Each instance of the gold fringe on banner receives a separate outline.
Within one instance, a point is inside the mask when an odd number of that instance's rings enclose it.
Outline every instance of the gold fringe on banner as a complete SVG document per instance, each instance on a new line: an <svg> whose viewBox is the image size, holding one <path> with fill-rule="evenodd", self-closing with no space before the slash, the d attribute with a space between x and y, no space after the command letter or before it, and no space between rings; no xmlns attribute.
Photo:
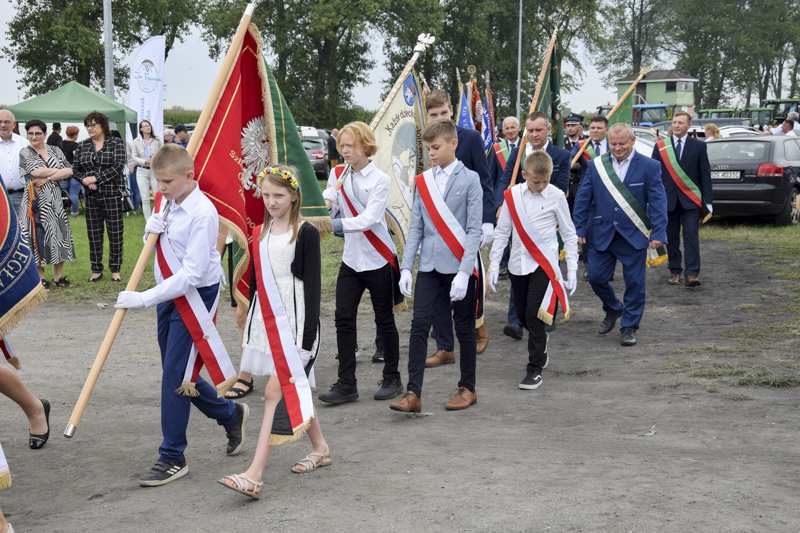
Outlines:
<svg viewBox="0 0 800 533"><path fill-rule="evenodd" d="M0 472L0 490L2 490L10 487L12 483L11 475L9 469L5 469Z"/></svg>
<svg viewBox="0 0 800 533"><path fill-rule="evenodd" d="M13 357L7 360L7 362L13 367L17 370L21 370L21 365L17 357Z"/></svg>
<svg viewBox="0 0 800 533"><path fill-rule="evenodd" d="M288 435L270 434L269 445L277 446L283 444L298 441L306 433L314 417L311 418L303 424L293 429L293 435Z"/></svg>
<svg viewBox="0 0 800 533"><path fill-rule="evenodd" d="M238 378L238 374L234 374L233 376L227 379L227 380L216 386L218 398L222 398L229 389L237 382Z"/></svg>
<svg viewBox="0 0 800 533"><path fill-rule="evenodd" d="M36 306L47 298L47 293L41 284L37 284L35 288L22 299L0 319L0 338L3 338L11 332L21 319L36 307Z"/></svg>

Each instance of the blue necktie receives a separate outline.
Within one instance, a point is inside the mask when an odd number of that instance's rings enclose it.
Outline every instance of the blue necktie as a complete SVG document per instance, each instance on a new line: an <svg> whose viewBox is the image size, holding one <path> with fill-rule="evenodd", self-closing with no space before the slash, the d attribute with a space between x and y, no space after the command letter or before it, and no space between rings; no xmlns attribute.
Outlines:
<svg viewBox="0 0 800 533"><path fill-rule="evenodd" d="M677 140L676 151L676 158L680 161L682 151L681 146L681 139L679 139Z"/></svg>

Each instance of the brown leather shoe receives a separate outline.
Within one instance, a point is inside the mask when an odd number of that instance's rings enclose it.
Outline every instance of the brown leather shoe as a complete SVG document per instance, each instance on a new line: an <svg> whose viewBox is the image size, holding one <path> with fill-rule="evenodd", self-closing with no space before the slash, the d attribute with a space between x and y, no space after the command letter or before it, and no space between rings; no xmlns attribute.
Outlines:
<svg viewBox="0 0 800 533"><path fill-rule="evenodd" d="M426 367L436 367L445 364L451 364L455 362L455 355L453 351L438 350L434 355L426 360Z"/></svg>
<svg viewBox="0 0 800 533"><path fill-rule="evenodd" d="M444 406L448 410L462 410L467 408L476 403L477 403L477 392L471 392L466 388L461 386L453 399Z"/></svg>
<svg viewBox="0 0 800 533"><path fill-rule="evenodd" d="M689 275L685 277L685 286L690 287L697 287L701 285L701 283L697 276L695 276Z"/></svg>
<svg viewBox="0 0 800 533"><path fill-rule="evenodd" d="M680 281L680 274L673 274L668 278L667 283L671 285L678 285Z"/></svg>
<svg viewBox="0 0 800 533"><path fill-rule="evenodd" d="M397 402L390 404L390 409L401 412L418 413L421 411L421 400L413 391L409 391Z"/></svg>
<svg viewBox="0 0 800 533"><path fill-rule="evenodd" d="M480 327L475 330L476 340L476 353L481 354L484 352L488 345L489 340L488 333L486 329L485 321Z"/></svg>

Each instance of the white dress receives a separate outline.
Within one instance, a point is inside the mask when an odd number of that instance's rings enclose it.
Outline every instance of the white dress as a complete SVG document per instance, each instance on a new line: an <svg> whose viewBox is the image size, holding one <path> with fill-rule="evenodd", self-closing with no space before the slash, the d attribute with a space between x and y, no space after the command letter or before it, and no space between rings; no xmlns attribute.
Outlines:
<svg viewBox="0 0 800 533"><path fill-rule="evenodd" d="M292 230L282 235L270 235L267 243L271 266L276 283L293 335L296 340L298 349L302 348L302 342L305 320L304 295L304 282L294 277L291 271L291 265L295 257L296 240L290 244ZM257 292L250 306L244 332L243 347L240 370L258 376L268 375L273 376L277 375L268 340ZM319 340L318 332L312 350L306 353L306 358L301 351L301 359L304 366L317 351ZM308 378L311 387L316 388L313 367Z"/></svg>

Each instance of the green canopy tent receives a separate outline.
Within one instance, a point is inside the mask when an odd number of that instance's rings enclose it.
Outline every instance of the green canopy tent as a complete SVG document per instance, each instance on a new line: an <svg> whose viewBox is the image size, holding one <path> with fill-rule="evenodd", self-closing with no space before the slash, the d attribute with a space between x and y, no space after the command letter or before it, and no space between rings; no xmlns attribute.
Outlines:
<svg viewBox="0 0 800 533"><path fill-rule="evenodd" d="M48 93L24 101L7 109L13 113L17 121L22 122L37 119L47 122L65 122L82 123L87 115L94 110L104 114L109 118L109 122L115 123L122 137L126 139L126 132L125 123L137 123L137 112L109 98L104 95L77 82L72 81L61 87Z"/></svg>

